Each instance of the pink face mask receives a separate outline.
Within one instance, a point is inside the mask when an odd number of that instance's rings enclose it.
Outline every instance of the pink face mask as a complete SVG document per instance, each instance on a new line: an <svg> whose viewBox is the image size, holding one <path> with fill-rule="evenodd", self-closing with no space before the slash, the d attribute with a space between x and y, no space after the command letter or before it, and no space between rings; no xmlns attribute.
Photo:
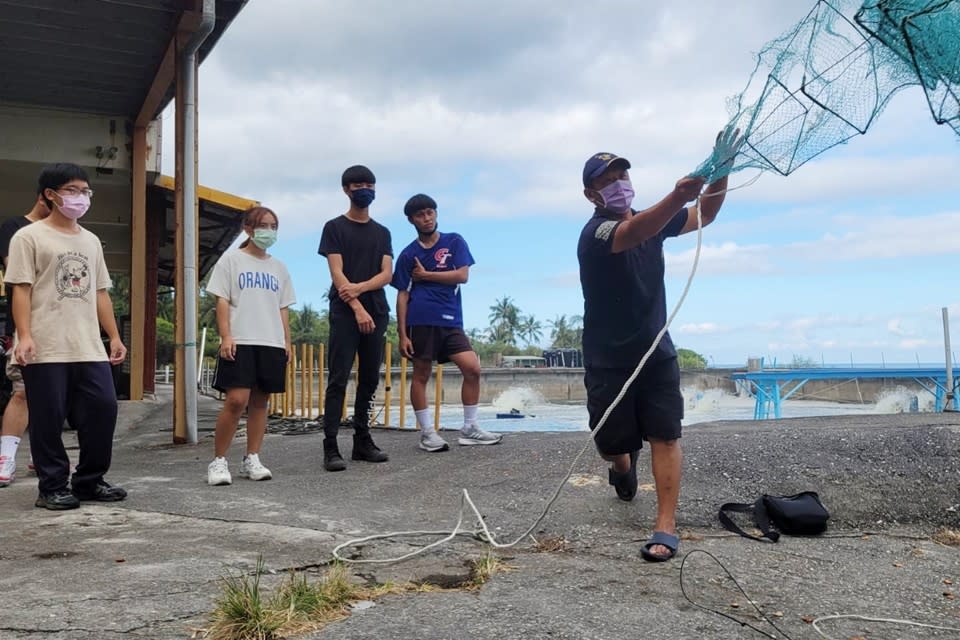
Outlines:
<svg viewBox="0 0 960 640"><path fill-rule="evenodd" d="M629 210L634 196L634 192L630 180L618 180L599 190L600 195L603 199L605 208L616 213L622 213Z"/></svg>
<svg viewBox="0 0 960 640"><path fill-rule="evenodd" d="M88 210L91 204L89 196L83 194L69 195L58 194L62 200L62 204L58 208L65 217L76 220L82 217Z"/></svg>

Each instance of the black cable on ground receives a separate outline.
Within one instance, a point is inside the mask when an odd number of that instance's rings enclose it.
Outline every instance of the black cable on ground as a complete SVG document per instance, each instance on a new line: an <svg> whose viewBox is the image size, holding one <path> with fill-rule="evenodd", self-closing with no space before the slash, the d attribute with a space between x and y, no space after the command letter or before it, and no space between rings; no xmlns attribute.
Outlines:
<svg viewBox="0 0 960 640"><path fill-rule="evenodd" d="M707 551L697 549L686 554L681 562L680 573L680 585L682 594L686 600L699 609L716 614L731 620L742 626L746 626L772 640L781 640L777 637L751 624L724 612L697 603L688 595L683 581L685 565L688 559L695 554L704 554L713 560L722 570L751 605L758 612L762 619L769 623L785 640L793 640L790 636L776 625L755 603L719 559Z"/></svg>

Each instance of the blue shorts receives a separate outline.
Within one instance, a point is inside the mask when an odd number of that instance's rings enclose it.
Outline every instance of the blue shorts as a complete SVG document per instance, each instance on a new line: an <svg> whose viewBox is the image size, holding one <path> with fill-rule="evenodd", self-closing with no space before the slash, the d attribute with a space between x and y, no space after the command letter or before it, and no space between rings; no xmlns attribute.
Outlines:
<svg viewBox="0 0 960 640"><path fill-rule="evenodd" d="M680 374L677 358L670 358L665 360L651 361L646 364L596 436L595 441L598 451L606 455L627 454L642 448L644 440L675 440L681 438L681 423L684 413L684 400L680 390ZM620 392L625 382L633 374L633 369L607 368L587 368L584 380L587 392L587 405L590 429L594 430L607 409Z"/></svg>

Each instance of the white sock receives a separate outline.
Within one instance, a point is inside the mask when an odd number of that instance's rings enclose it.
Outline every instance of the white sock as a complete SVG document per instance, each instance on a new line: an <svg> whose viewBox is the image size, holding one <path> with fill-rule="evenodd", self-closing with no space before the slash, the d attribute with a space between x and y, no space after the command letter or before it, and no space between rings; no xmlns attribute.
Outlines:
<svg viewBox="0 0 960 640"><path fill-rule="evenodd" d="M0 439L0 456L11 458L15 458L21 439L15 436L2 436Z"/></svg>
<svg viewBox="0 0 960 640"><path fill-rule="evenodd" d="M421 431L425 431L428 429L433 429L433 426L430 422L429 414L431 409L427 408L426 409L420 410L415 411L416 420L419 427Z"/></svg>
<svg viewBox="0 0 960 640"><path fill-rule="evenodd" d="M477 418L478 409L478 405L463 405L464 415L464 427L467 428L472 424L476 422Z"/></svg>

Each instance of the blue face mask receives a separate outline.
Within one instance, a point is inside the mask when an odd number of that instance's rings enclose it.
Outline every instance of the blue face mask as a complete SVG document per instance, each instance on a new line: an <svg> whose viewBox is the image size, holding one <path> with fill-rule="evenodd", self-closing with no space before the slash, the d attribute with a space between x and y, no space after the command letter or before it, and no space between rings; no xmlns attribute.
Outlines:
<svg viewBox="0 0 960 640"><path fill-rule="evenodd" d="M362 189L357 189L350 192L350 198L354 205L362 209L369 207L375 198L375 190L370 188L360 188Z"/></svg>

